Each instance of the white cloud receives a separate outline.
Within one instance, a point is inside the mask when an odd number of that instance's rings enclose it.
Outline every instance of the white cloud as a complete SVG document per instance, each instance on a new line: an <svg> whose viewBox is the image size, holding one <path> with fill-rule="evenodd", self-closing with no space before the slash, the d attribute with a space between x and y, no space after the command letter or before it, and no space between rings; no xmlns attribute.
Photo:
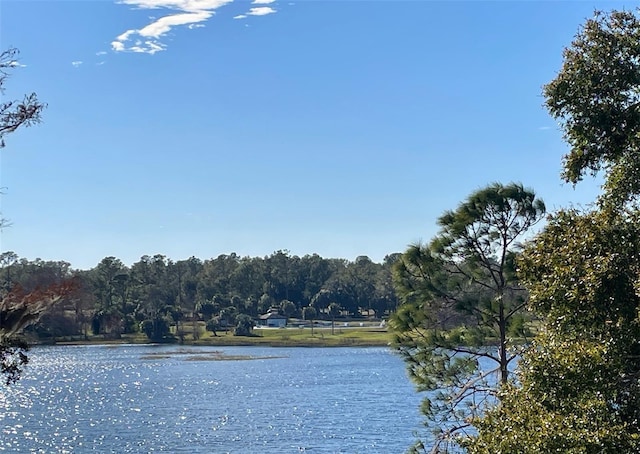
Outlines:
<svg viewBox="0 0 640 454"><path fill-rule="evenodd" d="M112 49L117 52L123 51L127 50L126 49L123 43L119 41L116 40L111 43Z"/></svg>
<svg viewBox="0 0 640 454"><path fill-rule="evenodd" d="M136 41L136 43L130 47L126 49L131 52L138 53L145 53L153 55L157 52L165 50L166 46L159 42L151 40L145 41Z"/></svg>
<svg viewBox="0 0 640 454"><path fill-rule="evenodd" d="M255 8L250 8L250 10L246 13L247 15L256 16L262 16L274 13L276 12L276 10L270 7L253 7Z"/></svg>
<svg viewBox="0 0 640 454"><path fill-rule="evenodd" d="M107 54L107 52L105 51L98 51L100 52L96 52L96 56L102 56Z"/></svg>
<svg viewBox="0 0 640 454"><path fill-rule="evenodd" d="M167 33L175 26L192 24L204 21L211 17L212 13L205 11L170 15L161 18L141 29L136 31L137 34L143 37L159 38Z"/></svg>
<svg viewBox="0 0 640 454"><path fill-rule="evenodd" d="M84 63L81 61L73 61L72 60L71 65L77 68L78 67Z"/></svg>
<svg viewBox="0 0 640 454"><path fill-rule="evenodd" d="M127 41L132 34L136 33L136 31L134 30L129 30L116 37L116 40L121 42L126 41Z"/></svg>
<svg viewBox="0 0 640 454"><path fill-rule="evenodd" d="M8 62L8 66L12 67L25 68L27 65L22 64L15 60Z"/></svg>
<svg viewBox="0 0 640 454"><path fill-rule="evenodd" d="M189 29L204 27L204 22L208 21L218 9L234 1L232 0L115 0L121 4L129 5L137 9L163 9L168 10L172 12L160 18L150 18L150 23L142 28L125 30L111 42L111 49L118 52L130 52L154 54L167 48L162 39L175 27L185 26ZM233 17L233 19L244 19L250 16L262 16L275 13L276 9L266 6L250 7L248 12ZM276 2L276 0L252 0L251 5L269 5Z"/></svg>
<svg viewBox="0 0 640 454"><path fill-rule="evenodd" d="M140 9L171 9L181 11L195 11L214 10L231 2L233 0L122 0L118 2L122 4L132 5Z"/></svg>
<svg viewBox="0 0 640 454"><path fill-rule="evenodd" d="M215 10L233 1L234 0L121 0L120 3L134 6L140 9L170 9L178 12L157 19L140 29L130 29L119 35L111 44L112 49L117 52L127 51L141 53L153 54L166 49L166 45L159 40L177 26L186 26L190 29L205 26L201 23L206 21L215 14ZM135 37L137 38L133 45L128 42Z"/></svg>

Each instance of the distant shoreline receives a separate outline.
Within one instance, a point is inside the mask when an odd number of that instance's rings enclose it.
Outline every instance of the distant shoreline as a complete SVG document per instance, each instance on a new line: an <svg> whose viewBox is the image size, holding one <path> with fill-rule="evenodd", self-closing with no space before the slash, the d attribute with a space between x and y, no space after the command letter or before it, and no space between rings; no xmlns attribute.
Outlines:
<svg viewBox="0 0 640 454"><path fill-rule="evenodd" d="M221 333L215 336L208 332L198 340L186 339L182 342L177 339L164 342L152 342L142 335L124 335L117 339L111 339L101 336L93 335L86 339L59 338L34 344L44 346L48 345L63 346L96 345L114 346L126 344L139 345L167 345L191 347L265 346L272 347L299 347L303 348L316 347L372 347L389 346L391 342L391 336L385 329L377 328L335 328L333 335L330 328L317 328L311 336L311 329L278 329L256 330L254 336L235 336L230 333Z"/></svg>

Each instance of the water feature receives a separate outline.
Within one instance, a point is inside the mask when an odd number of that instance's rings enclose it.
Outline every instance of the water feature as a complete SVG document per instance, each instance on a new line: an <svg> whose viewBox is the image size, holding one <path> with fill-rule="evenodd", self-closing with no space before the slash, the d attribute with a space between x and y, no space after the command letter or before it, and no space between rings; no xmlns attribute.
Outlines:
<svg viewBox="0 0 640 454"><path fill-rule="evenodd" d="M419 397L408 381L402 360L384 348L276 348L260 347L190 348L186 350L175 346L64 346L32 349L29 368L19 383L8 388L0 386L0 449L9 452L79 452L268 453L310 452L317 453L402 453L414 440L414 432L420 430ZM228 356L226 361L211 353L217 350Z"/></svg>

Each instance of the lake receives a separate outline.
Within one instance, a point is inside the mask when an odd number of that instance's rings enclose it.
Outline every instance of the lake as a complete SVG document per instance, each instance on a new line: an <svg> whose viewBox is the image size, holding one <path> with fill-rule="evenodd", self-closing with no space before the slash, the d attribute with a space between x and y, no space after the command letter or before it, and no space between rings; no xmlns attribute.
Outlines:
<svg viewBox="0 0 640 454"><path fill-rule="evenodd" d="M407 378L402 360L385 348L311 348L132 346L94 346L35 347L30 354L31 361L21 381L10 387L0 386L0 449L9 452L77 453L81 452L258 453L402 453L411 445L421 427L420 398ZM218 360L217 352L221 352L233 360Z"/></svg>

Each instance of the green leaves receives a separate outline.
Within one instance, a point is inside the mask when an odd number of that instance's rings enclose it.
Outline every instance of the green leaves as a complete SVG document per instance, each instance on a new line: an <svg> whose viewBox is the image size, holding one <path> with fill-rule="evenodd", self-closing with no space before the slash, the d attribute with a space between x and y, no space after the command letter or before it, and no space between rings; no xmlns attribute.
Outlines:
<svg viewBox="0 0 640 454"><path fill-rule="evenodd" d="M505 185L498 183L493 183L473 193L454 211L448 211L437 220L442 229L441 233L432 241L432 249L438 253L452 255L465 253L469 256L480 259L497 258L499 254L504 254L504 249L511 247L514 241L542 218L545 213L545 204L535 197L535 193L530 189L524 188L522 184L512 183Z"/></svg>
<svg viewBox="0 0 640 454"><path fill-rule="evenodd" d="M499 404L472 422L479 432L458 441L470 453L508 453L537 454L555 452L589 454L640 452L640 214L637 197L640 193L640 22L632 11L614 11L608 14L598 13L586 23L564 54L564 64L558 76L544 88L548 110L560 122L571 149L564 159L563 179L576 184L587 173L605 170L604 192L595 211L562 210L551 217L545 229L525 250L518 261L519 274L530 293L530 305L540 318L540 330L519 363L516 383L508 383L499 391Z"/></svg>
<svg viewBox="0 0 640 454"><path fill-rule="evenodd" d="M564 158L563 179L576 184L586 174L605 170L607 174L604 201L618 206L634 198L640 191L640 58L640 21L633 11L614 11L608 14L597 12L592 19L588 20L564 54L564 63L557 77L543 88L547 107L551 115L559 121L571 150Z"/></svg>
<svg viewBox="0 0 640 454"><path fill-rule="evenodd" d="M524 252L520 261L520 272L530 291L532 308L541 316L541 329L519 364L517 379L519 387L509 385L501 391L499 406L474 421L479 436L466 438L463 443L470 453L546 453L550 452L587 453L640 452L640 324L637 316L640 309L640 213L633 211L616 214L604 210L582 213L568 209L551 217L546 228Z"/></svg>
<svg viewBox="0 0 640 454"><path fill-rule="evenodd" d="M548 226L523 255L520 264L522 277L530 291L532 307L570 330L575 326L617 324L621 317L627 321L634 317L638 298L635 294L635 287L640 265L637 258L640 253L640 246L636 243L640 233L639 214L635 212L613 217L605 212L593 212L582 214L572 211L562 211L550 218Z"/></svg>
<svg viewBox="0 0 640 454"><path fill-rule="evenodd" d="M638 399L625 401L629 395L618 388L620 372L624 370L620 361L624 356L607 342L590 341L581 336L570 338L559 338L553 335L542 335L520 365L519 387L509 385L503 388L499 396L500 404L475 421L474 425L478 430L478 436L465 439L463 443L469 453L548 453L552 452L605 454L638 452L640 445L637 424Z"/></svg>

